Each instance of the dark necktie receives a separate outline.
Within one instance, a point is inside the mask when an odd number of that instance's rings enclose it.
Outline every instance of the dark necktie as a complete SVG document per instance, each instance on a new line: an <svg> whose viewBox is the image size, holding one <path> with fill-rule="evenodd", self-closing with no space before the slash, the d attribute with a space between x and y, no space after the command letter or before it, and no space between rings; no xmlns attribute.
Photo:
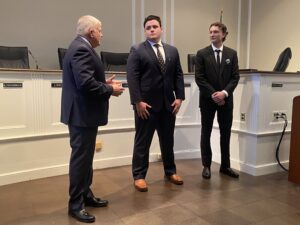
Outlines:
<svg viewBox="0 0 300 225"><path fill-rule="evenodd" d="M217 66L220 67L221 63L220 58L220 54L221 50L216 49L215 51L217 54Z"/></svg>
<svg viewBox="0 0 300 225"><path fill-rule="evenodd" d="M159 44L154 44L154 45L157 49L157 56L160 68L162 73L165 74L166 70L166 67L161 53L159 49Z"/></svg>
<svg viewBox="0 0 300 225"><path fill-rule="evenodd" d="M221 63L220 58L220 54L221 50L217 49L215 51L217 54L217 63L216 61L217 65L217 71L219 75L220 73Z"/></svg>

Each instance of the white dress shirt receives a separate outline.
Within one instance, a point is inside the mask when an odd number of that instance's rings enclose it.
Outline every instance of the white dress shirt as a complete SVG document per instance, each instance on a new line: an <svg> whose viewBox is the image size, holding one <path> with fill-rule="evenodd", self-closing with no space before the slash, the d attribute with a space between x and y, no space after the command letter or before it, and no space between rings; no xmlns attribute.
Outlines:
<svg viewBox="0 0 300 225"><path fill-rule="evenodd" d="M216 48L212 43L211 45L213 49L216 61L217 63L217 52L214 50L220 50L219 54L220 60L220 64L222 62L222 58L223 48L223 43L222 46L220 48ZM222 90L222 91L226 96L227 98L228 96L228 92L226 90Z"/></svg>
<svg viewBox="0 0 300 225"><path fill-rule="evenodd" d="M157 57L157 48L153 45L158 44L159 44L159 50L163 58L164 62L166 62L165 58L165 54L163 46L161 40L157 43L153 42L149 40L147 40L151 45Z"/></svg>
<svg viewBox="0 0 300 225"><path fill-rule="evenodd" d="M223 44L220 48L216 48L212 43L211 47L212 46L215 56L216 62L217 60L217 52L214 50L220 50L219 54L220 60L221 63L222 61L222 56L223 48Z"/></svg>

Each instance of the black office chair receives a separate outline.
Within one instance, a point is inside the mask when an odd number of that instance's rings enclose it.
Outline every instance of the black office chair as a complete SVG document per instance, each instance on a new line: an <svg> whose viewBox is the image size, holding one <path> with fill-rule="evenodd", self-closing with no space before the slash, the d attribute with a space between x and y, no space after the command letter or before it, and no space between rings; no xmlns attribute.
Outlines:
<svg viewBox="0 0 300 225"><path fill-rule="evenodd" d="M100 53L103 64L106 71L116 71L125 72L126 70L127 58L128 60L129 53L119 53L107 52L101 51Z"/></svg>
<svg viewBox="0 0 300 225"><path fill-rule="evenodd" d="M60 68L62 71L63 67L63 60L66 53L67 49L63 48L58 48L58 55Z"/></svg>
<svg viewBox="0 0 300 225"><path fill-rule="evenodd" d="M16 68L29 69L29 63L28 52L28 48L26 47L12 47L0 46L0 67L3 68Z"/></svg>
<svg viewBox="0 0 300 225"><path fill-rule="evenodd" d="M292 56L291 48L287 47L289 48L287 48L280 54L276 64L273 70L275 72L285 72L289 64L289 62Z"/></svg>
<svg viewBox="0 0 300 225"><path fill-rule="evenodd" d="M189 54L187 55L188 67L188 72L191 73L195 72L195 65L196 55L194 54Z"/></svg>

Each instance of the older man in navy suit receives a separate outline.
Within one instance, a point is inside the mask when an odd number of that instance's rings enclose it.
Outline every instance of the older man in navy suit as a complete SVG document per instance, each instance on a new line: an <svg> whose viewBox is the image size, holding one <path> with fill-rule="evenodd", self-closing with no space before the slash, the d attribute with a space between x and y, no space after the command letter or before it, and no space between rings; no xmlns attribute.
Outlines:
<svg viewBox="0 0 300 225"><path fill-rule="evenodd" d="M196 56L195 77L196 82L200 90L200 105L199 103L201 114L201 151L203 168L202 175L204 179L210 179L211 175L210 169L212 158L212 152L210 142L210 138L212 130L214 117L216 112L220 130L221 164L220 169L220 173L227 175L234 178L238 178L240 176L230 168L230 139L233 114L233 93L238 83L240 77L239 74L238 60L236 51L223 45L224 42L228 33L225 25L221 23L217 22L210 25L209 30L211 45L198 51Z"/></svg>
<svg viewBox="0 0 300 225"><path fill-rule="evenodd" d="M114 81L112 77L105 79L104 68L98 55L93 49L99 45L102 37L102 30L101 22L93 16L83 16L78 20L77 29L77 36L70 45L65 56L63 66L63 81L61 111L61 122L68 125L70 137L70 143L72 150L70 161L69 172L70 182L69 193L70 197L69 202L69 215L82 222L90 223L96 221L94 216L85 211L85 206L98 207L107 207L108 201L95 197L90 187L92 183L93 171L92 166L98 127L107 124L108 118L108 102L111 95L118 96L124 91L120 82Z"/></svg>
<svg viewBox="0 0 300 225"><path fill-rule="evenodd" d="M171 182L178 185L183 184L183 180L177 174L174 159L173 144L174 146L174 132L176 116L185 97L183 75L178 52L176 48L162 42L161 39L162 31L160 17L151 15L144 20L144 32L147 40L132 47L130 53L127 64L127 78L130 94L132 104L134 108L135 118L135 126L136 130L132 164L132 169L135 188L139 191L147 191L148 189L145 179L149 162L149 150L155 129L158 134L164 167L165 177Z"/></svg>

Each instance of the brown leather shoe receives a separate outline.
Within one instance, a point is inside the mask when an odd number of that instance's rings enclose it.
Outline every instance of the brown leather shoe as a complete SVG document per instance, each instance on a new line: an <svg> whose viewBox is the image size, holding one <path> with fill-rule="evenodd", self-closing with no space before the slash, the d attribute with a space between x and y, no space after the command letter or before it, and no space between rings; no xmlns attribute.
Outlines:
<svg viewBox="0 0 300 225"><path fill-rule="evenodd" d="M170 176L167 176L167 179L172 183L178 185L182 185L184 183L182 179L179 175L175 174L174 174Z"/></svg>
<svg viewBox="0 0 300 225"><path fill-rule="evenodd" d="M134 181L134 186L138 191L143 192L147 192L148 190L147 184L145 180L146 179L138 179Z"/></svg>

